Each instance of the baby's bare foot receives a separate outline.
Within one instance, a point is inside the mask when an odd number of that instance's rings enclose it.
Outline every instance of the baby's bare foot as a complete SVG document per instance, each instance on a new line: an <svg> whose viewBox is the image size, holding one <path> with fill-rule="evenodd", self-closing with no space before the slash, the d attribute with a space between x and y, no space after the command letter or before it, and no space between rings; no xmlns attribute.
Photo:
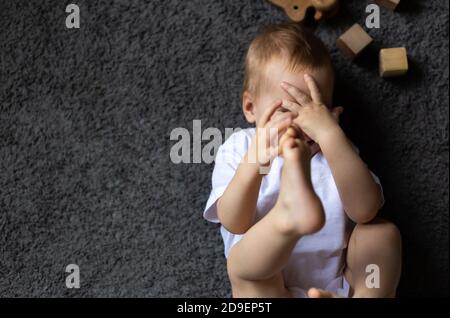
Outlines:
<svg viewBox="0 0 450 318"><path fill-rule="evenodd" d="M301 235L311 234L320 230L323 226L325 221L325 217L322 205L320 200L315 193L311 183L310 172L310 152L308 146L301 140L294 138L289 138L282 143L282 152L284 159L284 164L282 172L280 194L276 205L276 209L278 213L279 228L283 233Z"/></svg>
<svg viewBox="0 0 450 318"><path fill-rule="evenodd" d="M338 295L338 294L323 290L315 288L312 288L308 290L308 297L313 298L344 298Z"/></svg>

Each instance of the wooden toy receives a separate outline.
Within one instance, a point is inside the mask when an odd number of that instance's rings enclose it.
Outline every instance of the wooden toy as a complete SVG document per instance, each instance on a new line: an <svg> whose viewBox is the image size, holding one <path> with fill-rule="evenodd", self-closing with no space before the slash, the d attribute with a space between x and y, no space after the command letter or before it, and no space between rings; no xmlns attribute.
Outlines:
<svg viewBox="0 0 450 318"><path fill-rule="evenodd" d="M405 74L408 70L408 62L407 51L403 46L399 48L392 48L384 49L380 50L380 77L387 77L400 76Z"/></svg>
<svg viewBox="0 0 450 318"><path fill-rule="evenodd" d="M400 0L374 0L377 4L386 8L392 11L394 11L400 2Z"/></svg>
<svg viewBox="0 0 450 318"><path fill-rule="evenodd" d="M356 58L368 45L370 45L373 40L364 30L359 24L354 24L352 27L339 37L336 44L346 56L352 59Z"/></svg>
<svg viewBox="0 0 450 318"><path fill-rule="evenodd" d="M315 8L315 14L314 16L315 20L319 20L325 17L329 17L337 13L338 9L338 0L268 0L272 3L284 9L284 10L290 19L296 22L302 21L305 17L306 13L309 8Z"/></svg>

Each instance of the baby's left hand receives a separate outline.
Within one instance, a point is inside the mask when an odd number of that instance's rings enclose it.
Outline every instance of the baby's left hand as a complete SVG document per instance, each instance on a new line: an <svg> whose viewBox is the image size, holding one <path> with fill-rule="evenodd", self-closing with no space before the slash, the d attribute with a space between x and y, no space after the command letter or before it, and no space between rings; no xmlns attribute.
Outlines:
<svg viewBox="0 0 450 318"><path fill-rule="evenodd" d="M292 112L296 116L294 120L294 124L298 125L306 135L307 134L312 139L320 145L323 140L328 136L332 136L336 129L340 129L339 124L339 116L343 111L343 107L337 107L330 110L328 107L323 104L320 92L313 78L309 75L305 74L304 78L310 92L311 98L296 87L288 83L284 82L280 85L296 102L284 100L282 106Z"/></svg>

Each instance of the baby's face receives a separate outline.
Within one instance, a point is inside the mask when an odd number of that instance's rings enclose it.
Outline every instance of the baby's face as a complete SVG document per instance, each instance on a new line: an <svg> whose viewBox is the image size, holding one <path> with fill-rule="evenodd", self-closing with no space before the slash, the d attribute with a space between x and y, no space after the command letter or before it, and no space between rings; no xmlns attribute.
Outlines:
<svg viewBox="0 0 450 318"><path fill-rule="evenodd" d="M279 59L275 59L266 66L265 81L264 85L255 101L254 109L255 119L258 122L265 110L278 100L287 100L295 102L295 100L279 85L283 82L287 82L295 86L307 95L310 96L309 90L304 80L304 74L307 73L314 78L320 90L322 97L322 102L330 108L332 104L334 81L334 75L332 70L328 67L319 68L315 70L308 70L296 72L289 71L286 64ZM304 133L302 138L307 141L310 146L312 153L316 153L319 149L318 145L306 135ZM282 109L279 111L288 111Z"/></svg>

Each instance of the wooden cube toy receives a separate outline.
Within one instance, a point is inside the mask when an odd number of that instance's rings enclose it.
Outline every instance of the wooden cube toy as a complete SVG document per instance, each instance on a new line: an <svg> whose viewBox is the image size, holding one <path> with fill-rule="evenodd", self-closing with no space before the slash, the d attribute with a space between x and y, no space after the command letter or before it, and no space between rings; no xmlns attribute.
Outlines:
<svg viewBox="0 0 450 318"><path fill-rule="evenodd" d="M359 24L354 24L352 27L339 37L337 41L337 45L345 55L351 59L356 58L365 48L371 44L373 40L364 30Z"/></svg>
<svg viewBox="0 0 450 318"><path fill-rule="evenodd" d="M408 70L408 60L406 48L402 47L400 48L396 48L382 49L380 52L380 76L385 77L390 77L404 75Z"/></svg>
<svg viewBox="0 0 450 318"><path fill-rule="evenodd" d="M375 3L388 9L392 11L394 11L400 2L400 0L375 0Z"/></svg>

